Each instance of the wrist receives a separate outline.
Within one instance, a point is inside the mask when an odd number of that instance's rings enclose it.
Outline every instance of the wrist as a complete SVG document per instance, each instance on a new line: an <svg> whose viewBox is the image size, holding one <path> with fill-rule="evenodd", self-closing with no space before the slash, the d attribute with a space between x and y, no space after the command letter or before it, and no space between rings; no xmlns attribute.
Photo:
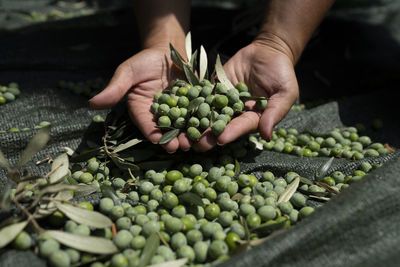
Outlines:
<svg viewBox="0 0 400 267"><path fill-rule="evenodd" d="M254 45L260 47L266 47L264 48L272 49L288 57L294 66L298 58L296 51L290 44L289 42L280 36L272 32L266 31L261 31L252 43Z"/></svg>

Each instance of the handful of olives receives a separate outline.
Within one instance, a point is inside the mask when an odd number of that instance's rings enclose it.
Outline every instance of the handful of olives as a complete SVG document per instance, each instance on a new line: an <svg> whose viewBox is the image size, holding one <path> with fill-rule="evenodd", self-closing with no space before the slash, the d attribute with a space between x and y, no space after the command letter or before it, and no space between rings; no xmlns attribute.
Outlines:
<svg viewBox="0 0 400 267"><path fill-rule="evenodd" d="M185 81L181 80L176 81L168 92L159 93L154 96L154 102L151 106L151 111L154 115L157 122L158 127L165 130L173 130L178 129L177 134L181 131L186 131L189 138L193 141L197 141L201 135L207 128L211 128L212 133L216 136L220 135L232 118L242 113L244 109L244 100L251 98L247 85L242 82L237 83L234 88L228 88L223 84L219 82L214 84L205 79L198 85L193 86ZM257 98L256 103L257 110L264 110L268 101L263 98Z"/></svg>
<svg viewBox="0 0 400 267"><path fill-rule="evenodd" d="M4 86L0 85L0 105L14 101L18 95L20 95L19 85L17 83L13 82L10 82L8 86Z"/></svg>

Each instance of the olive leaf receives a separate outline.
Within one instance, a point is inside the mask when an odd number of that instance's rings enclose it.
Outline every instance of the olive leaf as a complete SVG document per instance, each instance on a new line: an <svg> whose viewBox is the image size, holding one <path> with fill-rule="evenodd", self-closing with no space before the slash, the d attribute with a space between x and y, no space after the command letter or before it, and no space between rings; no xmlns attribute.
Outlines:
<svg viewBox="0 0 400 267"><path fill-rule="evenodd" d="M112 223L112 222L109 218L98 212L92 211L82 208L63 204L56 202L55 203L56 207L69 218L74 221L80 224L82 224L90 227L101 228L111 227Z"/></svg>
<svg viewBox="0 0 400 267"><path fill-rule="evenodd" d="M197 63L198 65L197 60L198 50L196 49L194 53L193 53L189 62L189 65L192 71L193 71L194 73L197 68Z"/></svg>
<svg viewBox="0 0 400 267"><path fill-rule="evenodd" d="M53 200L48 202L45 202L40 204L38 209L34 215L35 218L40 218L45 217L51 214L57 210L57 208ZM68 201L72 199L73 197L70 191L61 191L54 196L54 195L53 193L54 198L54 200L64 201ZM32 204L32 206L36 206L40 198L37 198Z"/></svg>
<svg viewBox="0 0 400 267"><path fill-rule="evenodd" d="M235 169L234 167L235 176L239 174L240 172L240 165L237 159L235 159Z"/></svg>
<svg viewBox="0 0 400 267"><path fill-rule="evenodd" d="M180 258L180 259L169 261L157 264L150 265L149 267L180 267L186 264L188 260L188 258Z"/></svg>
<svg viewBox="0 0 400 267"><path fill-rule="evenodd" d="M286 218L285 220L278 222L269 223L268 221L253 229L251 231L257 234L261 237L262 237L266 236L279 229L282 229L285 225L288 219Z"/></svg>
<svg viewBox="0 0 400 267"><path fill-rule="evenodd" d="M329 194L328 192L312 192L300 189L299 187L298 190L298 191L303 194L311 197L312 196L324 197L325 196Z"/></svg>
<svg viewBox="0 0 400 267"><path fill-rule="evenodd" d="M156 253L158 247L159 247L160 242L159 235L158 237L157 233L153 233L146 241L146 243L142 251L142 252L139 263L138 264L139 267L143 267L148 265L153 257Z"/></svg>
<svg viewBox="0 0 400 267"><path fill-rule="evenodd" d="M238 200L242 199L244 196L244 195L240 193L238 193L234 194L231 198L231 200L235 201Z"/></svg>
<svg viewBox="0 0 400 267"><path fill-rule="evenodd" d="M311 185L313 185L313 182L310 180L304 177L300 177L300 182L304 184Z"/></svg>
<svg viewBox="0 0 400 267"><path fill-rule="evenodd" d="M75 153L74 150L66 146L60 148L63 149L68 156L71 156Z"/></svg>
<svg viewBox="0 0 400 267"><path fill-rule="evenodd" d="M177 137L180 131L179 129L175 129L171 130L163 134L163 135L159 141L159 144L165 144L167 143L176 137Z"/></svg>
<svg viewBox="0 0 400 267"><path fill-rule="evenodd" d="M2 166L6 169L9 170L11 168L7 160L1 150L0 148L0 166Z"/></svg>
<svg viewBox="0 0 400 267"><path fill-rule="evenodd" d="M332 157L327 161L319 168L315 174L315 178L318 180L324 177L327 173L333 162L334 158L335 157Z"/></svg>
<svg viewBox="0 0 400 267"><path fill-rule="evenodd" d="M203 102L204 101L200 98L196 98L192 100L191 100L187 108L189 114L190 112L190 114L194 113Z"/></svg>
<svg viewBox="0 0 400 267"><path fill-rule="evenodd" d="M68 175L66 180L67 182L68 183L72 185L77 185L78 183L75 179L69 176Z"/></svg>
<svg viewBox="0 0 400 267"><path fill-rule="evenodd" d="M329 198L321 196L311 195L309 197L313 199L325 201L329 201L331 199Z"/></svg>
<svg viewBox="0 0 400 267"><path fill-rule="evenodd" d="M223 68L220 57L218 54L217 57L215 67L215 71L218 77L218 79L222 84L226 86L227 89L234 88L233 84L231 83L226 74Z"/></svg>
<svg viewBox="0 0 400 267"><path fill-rule="evenodd" d="M185 62L183 58L179 53L170 42L170 51L171 59L175 65L181 69L183 69Z"/></svg>
<svg viewBox="0 0 400 267"><path fill-rule="evenodd" d="M207 70L208 61L206 52L203 46L201 44L200 49L200 57L199 76L199 80L202 81L205 77Z"/></svg>
<svg viewBox="0 0 400 267"><path fill-rule="evenodd" d="M124 150L136 145L142 142L143 140L135 138L136 139L133 139L125 143L119 145L112 151L115 153L117 153Z"/></svg>
<svg viewBox="0 0 400 267"><path fill-rule="evenodd" d="M124 170L131 169L135 170L139 170L140 169L139 166L128 161L120 158L112 154L109 155L112 160L117 167Z"/></svg>
<svg viewBox="0 0 400 267"><path fill-rule="evenodd" d="M54 230L49 230L44 232L65 246L89 253L102 254L110 254L117 253L118 249L112 241L104 238L89 236L85 236Z"/></svg>
<svg viewBox="0 0 400 267"><path fill-rule="evenodd" d="M250 238L250 231L247 224L246 219L242 216L240 216L240 222L244 228L245 232L245 238L248 242Z"/></svg>
<svg viewBox="0 0 400 267"><path fill-rule="evenodd" d="M268 100L268 98L260 96L240 96L240 98L242 101L255 100Z"/></svg>
<svg viewBox="0 0 400 267"><path fill-rule="evenodd" d="M100 148L90 149L92 150L87 150L78 155L78 154L72 156L70 160L70 162L74 163L87 161L89 159L98 155L99 155L100 152L102 148L98 147Z"/></svg>
<svg viewBox="0 0 400 267"><path fill-rule="evenodd" d="M286 188L279 197L277 203L286 202L288 202L296 191L297 191L298 185L299 187L300 178L298 175Z"/></svg>
<svg viewBox="0 0 400 267"><path fill-rule="evenodd" d="M36 135L30 140L27 146L23 152L21 157L18 162L16 168L18 169L27 163L35 154L43 149L49 140L50 138L50 134L51 126L49 125L40 129Z"/></svg>
<svg viewBox="0 0 400 267"><path fill-rule="evenodd" d="M201 198L201 197L194 193L190 192L186 192L178 196L180 202L184 204L195 206L202 206L203 208L204 204Z"/></svg>
<svg viewBox="0 0 400 267"><path fill-rule="evenodd" d="M324 188L329 192L331 193L338 194L340 193L340 191L333 187L332 187L329 185L325 183L321 182L316 182L317 185Z"/></svg>
<svg viewBox="0 0 400 267"><path fill-rule="evenodd" d="M199 81L198 79L192 70L187 65L183 65L183 68L186 78L188 81L192 86L197 85L199 85Z"/></svg>
<svg viewBox="0 0 400 267"><path fill-rule="evenodd" d="M189 61L191 61L192 51L192 45L191 36L191 32L189 31L186 36L185 41L185 49L188 60Z"/></svg>
<svg viewBox="0 0 400 267"><path fill-rule="evenodd" d="M252 139L248 141L252 142L255 146L255 148L259 150L263 150L263 144L257 140L255 138L254 140Z"/></svg>
<svg viewBox="0 0 400 267"><path fill-rule="evenodd" d="M56 183L64 179L69 173L69 161L67 153L63 153L54 160L52 164L51 171L53 171L49 178L49 183L51 184Z"/></svg>
<svg viewBox="0 0 400 267"><path fill-rule="evenodd" d="M25 228L28 223L28 221L24 221L22 222L21 222L9 225L5 227L0 230L0 249L4 247L13 240L14 240L17 235Z"/></svg>

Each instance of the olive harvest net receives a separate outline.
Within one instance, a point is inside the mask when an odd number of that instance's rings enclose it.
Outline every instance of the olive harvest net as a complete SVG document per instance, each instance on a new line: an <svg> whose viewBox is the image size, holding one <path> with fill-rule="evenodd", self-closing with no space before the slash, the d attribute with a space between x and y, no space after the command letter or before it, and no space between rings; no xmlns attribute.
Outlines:
<svg viewBox="0 0 400 267"><path fill-rule="evenodd" d="M339 170L346 174L351 174L363 160L373 163L380 162L383 166L369 173L364 178L333 198L307 218L294 226L271 235L266 242L244 253L232 257L220 265L227 266L376 266L380 264L387 266L397 266L400 261L398 250L400 246L400 184L398 180L400 169L400 159L398 151L386 155L351 162L344 159L334 159L330 172ZM36 155L26 167L31 173L45 172L44 167L35 166L35 162L48 156L54 157L61 152L63 145L75 149L79 146L84 135L91 135L92 117L97 114L106 115L108 111L93 111L88 109L86 99L64 90L54 89L43 89L39 90L27 89L17 100L1 107L0 124L2 129L31 127L43 120L50 121L52 125L51 138L45 149ZM253 173L259 177L260 173L269 170L281 176L289 171L294 171L312 180L318 168L329 159L325 157L306 158L270 151L251 151L240 163L242 172ZM301 111L291 111L278 127L295 128L300 132L307 130L318 133L326 133L336 127L343 127L340 117L337 103L332 102L312 109ZM15 165L22 151L36 130L0 134L0 147L11 165ZM0 253L0 266L45 266L45 261L37 257L32 251L23 252L4 248ZM0 170L0 189L7 183L5 170ZM0 219L10 215L0 212Z"/></svg>

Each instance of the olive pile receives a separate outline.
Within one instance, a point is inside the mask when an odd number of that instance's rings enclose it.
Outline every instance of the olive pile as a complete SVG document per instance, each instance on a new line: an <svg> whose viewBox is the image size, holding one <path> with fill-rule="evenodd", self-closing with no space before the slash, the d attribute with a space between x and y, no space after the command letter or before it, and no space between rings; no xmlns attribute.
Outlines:
<svg viewBox="0 0 400 267"><path fill-rule="evenodd" d="M16 127L12 127L7 130L0 130L0 134L5 133L23 132L32 130L32 129L27 127L20 129ZM43 121L36 125L35 125L33 129L38 129L42 128L51 124L51 123L47 121Z"/></svg>
<svg viewBox="0 0 400 267"><path fill-rule="evenodd" d="M113 241L119 252L107 257L82 252L62 245L57 241L45 234L38 237L23 231L16 237L12 244L17 249L25 250L37 247L39 256L47 259L51 266L68 266L87 263L94 267L107 266L117 267L124 266L138 266L147 241L155 232L160 238L161 242L151 260L151 265L182 258L188 258L188 264L201 264L225 260L232 253L246 242L250 244L276 230L288 227L310 215L314 210L313 200L326 201L332 196L347 188L352 183L362 179L364 175L381 165L364 162L349 176L337 170L318 179L317 183L299 176L296 172L288 172L282 178L269 171L252 174L238 174L238 165L230 155L222 153L217 160L204 159L201 164L181 164L174 169L161 171L148 170L144 173L140 172L132 176L117 168L110 168L95 157L82 164L74 164L71 168L71 176L66 180L72 184L91 184L97 186L104 196L94 208L89 202L78 203L80 207L90 210L96 209L113 220L115 228L95 229L69 220L58 210L46 219L52 227L63 228L65 232L88 236L99 236ZM280 199L286 194L296 179L300 179L298 187L288 200ZM104 191L104 186L112 188L114 193L110 195ZM36 192L26 191L31 197ZM32 185L27 183L26 190ZM15 189L11 194L11 199L15 193Z"/></svg>
<svg viewBox="0 0 400 267"><path fill-rule="evenodd" d="M170 91L154 95L154 102L151 106L151 111L154 115L158 126L162 129L176 129L185 130L189 138L194 141L197 141L205 130L210 127L214 135L217 136L223 132L226 126L234 116L244 111L244 99L252 97L251 96L245 83L240 82L233 88L228 88L221 83L212 84L209 80L204 79L197 85L193 86L181 80L174 83ZM267 103L267 99L258 99L255 107L259 110L265 109Z"/></svg>
<svg viewBox="0 0 400 267"><path fill-rule="evenodd" d="M103 78L99 77L95 79L91 79L83 82L61 81L60 80L58 86L62 89L67 89L71 91L76 94L81 95L88 97L92 97L99 93L102 89L103 90L106 85L106 83Z"/></svg>
<svg viewBox="0 0 400 267"><path fill-rule="evenodd" d="M1 86L0 84L0 105L10 102L13 102L16 98L16 97L20 95L19 85L16 83L12 82L7 86Z"/></svg>
<svg viewBox="0 0 400 267"><path fill-rule="evenodd" d="M116 169L110 170L93 157L84 166L76 165L72 166L72 179L82 183L113 186L118 198L127 200L121 203L110 197L105 197L101 199L98 209L113 220L118 231L112 239L121 252L112 256L110 260L111 266L136 266L147 239L152 233L159 232L163 242L158 248L156 254L150 263L154 264L179 258L188 258L189 263L205 263L226 258L228 254L240 245L241 240L246 240L246 227L250 230L250 240L259 238L257 229L268 226L279 225L286 227L309 215L314 209L307 205L307 196L299 192L294 193L290 201L278 203L279 197L298 175L291 171L283 177L277 177L271 172L267 171L258 179L253 175L235 173L235 165L231 156L222 156L217 164L184 164L173 170L158 172L151 170L134 178L126 177ZM65 230L80 234L96 234L86 227L67 221ZM184 197L187 192L200 199L203 205L195 205ZM111 238L111 229L102 231L102 237ZM326 190L316 185L320 191ZM104 266L97 262L95 266Z"/></svg>
<svg viewBox="0 0 400 267"><path fill-rule="evenodd" d="M258 143L262 145L263 149L290 154L292 154L303 157L315 157L319 156L330 157L338 157L350 160L359 160L368 157L375 157L389 153L390 153L389 149L380 143L373 143L370 137L366 136L359 136L356 127L347 127L345 128L332 130L329 134L323 135L318 135L310 133L300 133L295 129L292 128L287 130L283 128L276 129L273 134L270 142L254 135L249 137L249 141L253 143Z"/></svg>

